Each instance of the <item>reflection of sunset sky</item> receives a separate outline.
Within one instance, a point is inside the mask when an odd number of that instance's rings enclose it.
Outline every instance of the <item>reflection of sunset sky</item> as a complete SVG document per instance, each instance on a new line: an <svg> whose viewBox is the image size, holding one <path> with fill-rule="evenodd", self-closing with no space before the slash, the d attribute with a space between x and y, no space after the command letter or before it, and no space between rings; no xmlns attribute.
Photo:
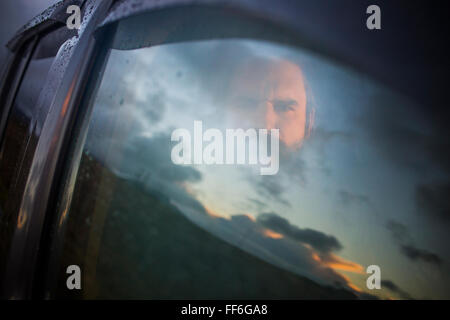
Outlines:
<svg viewBox="0 0 450 320"><path fill-rule="evenodd" d="M256 226L259 214L271 212L288 221L290 234L280 226L279 230L265 227L258 231L261 235L274 241L286 241L286 248L297 242L308 257L309 265L332 269L346 280L353 289L384 297L403 298L397 294L385 289L378 293L365 289L365 268L373 263L381 267L382 279L389 280L415 298L450 297L448 276L438 266L402 255L400 248L404 243L385 226L391 220L397 221L406 227L415 246L438 255L445 261L449 256L440 239L447 239L446 228L417 213L414 190L417 184L439 177L440 173L426 157L420 154L410 154L407 145L394 146L431 168L426 172L416 170L382 153L383 142L379 140L386 120L396 127L427 132L427 125L408 103L362 76L305 53L260 42L226 41L170 45L131 51L113 51L105 76L112 77L119 69L126 88L124 92L112 87L102 89L126 107L116 111L135 123L133 135L151 138L158 133L167 133L177 127L192 130L193 120L202 120L205 128L271 127L280 129L280 172L274 176L259 176L257 168L246 166L192 166L201 174L201 178L181 183L181 190L202 203L210 220L222 221L218 229L233 225L233 216L245 214ZM342 247L322 252L305 241L309 229L336 239ZM275 99L287 101L295 100L294 107L281 116L274 113L273 105L267 102ZM307 114L313 108L315 112L315 123L312 135L304 140ZM248 113L242 105L229 103L237 101L248 103L255 100L260 114L250 107ZM132 171L133 163L121 164L119 171Z"/></svg>

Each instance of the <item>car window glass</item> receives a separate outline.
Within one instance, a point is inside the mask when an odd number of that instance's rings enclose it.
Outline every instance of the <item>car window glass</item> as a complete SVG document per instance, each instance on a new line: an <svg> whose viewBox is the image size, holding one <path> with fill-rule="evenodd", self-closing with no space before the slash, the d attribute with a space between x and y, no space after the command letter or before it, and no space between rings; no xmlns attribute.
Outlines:
<svg viewBox="0 0 450 320"><path fill-rule="evenodd" d="M434 273L447 257L443 244L435 244L425 229L445 238L445 226L435 226L425 215L433 210L417 200L424 193L424 203L430 203L425 195L429 184L445 174L445 169L427 146L442 139L434 134L423 109L365 76L306 51L263 41L247 40L207 40L165 45L131 50L112 50L94 105L74 189L70 210L63 215L68 219L60 266L57 297L104 298L331 298L375 297L366 287L366 267L375 263L383 269L383 277L403 289L395 291L389 285L375 294L379 298L443 297L449 294L449 276ZM83 289L71 291L66 288L66 267L80 265L83 277ZM240 153L237 139L232 146L227 139L227 129L237 135L242 128L244 153Z"/></svg>

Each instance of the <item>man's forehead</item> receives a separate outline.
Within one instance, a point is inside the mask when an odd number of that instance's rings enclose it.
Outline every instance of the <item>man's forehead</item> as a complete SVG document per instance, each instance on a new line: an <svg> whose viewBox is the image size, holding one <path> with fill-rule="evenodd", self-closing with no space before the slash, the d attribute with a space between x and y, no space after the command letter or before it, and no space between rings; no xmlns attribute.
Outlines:
<svg viewBox="0 0 450 320"><path fill-rule="evenodd" d="M268 94L282 94L294 96L302 96L303 80L303 75L299 66L289 61L283 60L267 60L263 61L259 60L253 60L247 61L237 68L232 77L230 82L231 95L236 96L267 97Z"/></svg>

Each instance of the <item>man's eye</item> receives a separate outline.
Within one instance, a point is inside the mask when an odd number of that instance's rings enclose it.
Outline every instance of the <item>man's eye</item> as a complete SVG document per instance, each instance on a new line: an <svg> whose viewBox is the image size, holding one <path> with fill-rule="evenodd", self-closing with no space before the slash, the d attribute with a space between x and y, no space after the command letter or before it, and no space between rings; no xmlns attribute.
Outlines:
<svg viewBox="0 0 450 320"><path fill-rule="evenodd" d="M280 113L289 111L293 111L295 110L295 106L297 103L293 100L274 100L276 101L272 101L273 109L274 107L275 112Z"/></svg>

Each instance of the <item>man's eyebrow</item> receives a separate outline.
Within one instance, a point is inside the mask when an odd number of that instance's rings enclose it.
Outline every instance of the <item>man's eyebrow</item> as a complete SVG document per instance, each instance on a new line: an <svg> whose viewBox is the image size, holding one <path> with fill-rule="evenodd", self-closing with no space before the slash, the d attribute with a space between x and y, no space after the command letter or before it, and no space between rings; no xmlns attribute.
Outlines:
<svg viewBox="0 0 450 320"><path fill-rule="evenodd" d="M291 99L274 99L270 101L273 105L275 105L287 107L294 106L298 106L298 104L297 100Z"/></svg>

